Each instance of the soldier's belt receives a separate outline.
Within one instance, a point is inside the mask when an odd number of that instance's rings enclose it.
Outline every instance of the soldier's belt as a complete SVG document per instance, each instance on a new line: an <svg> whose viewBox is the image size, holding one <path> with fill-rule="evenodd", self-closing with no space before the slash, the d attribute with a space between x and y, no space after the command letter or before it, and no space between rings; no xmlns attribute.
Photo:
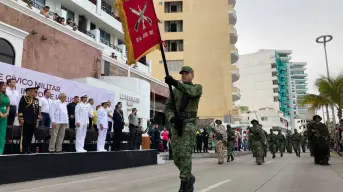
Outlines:
<svg viewBox="0 0 343 192"><path fill-rule="evenodd" d="M180 118L186 119L189 118L196 118L197 116L197 112L180 112L179 116L180 114Z"/></svg>

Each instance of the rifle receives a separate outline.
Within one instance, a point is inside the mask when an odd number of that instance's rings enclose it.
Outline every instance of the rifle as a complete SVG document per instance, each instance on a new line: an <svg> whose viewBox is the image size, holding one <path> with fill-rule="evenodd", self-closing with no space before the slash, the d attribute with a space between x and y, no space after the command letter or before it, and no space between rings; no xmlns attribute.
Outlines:
<svg viewBox="0 0 343 192"><path fill-rule="evenodd" d="M228 144L226 140L224 140L222 134L218 132L218 131L211 127L211 130L209 131L213 131L216 135L216 140L222 141L225 146L227 146L227 144Z"/></svg>
<svg viewBox="0 0 343 192"><path fill-rule="evenodd" d="M311 125L314 123L311 123L310 126L312 127L319 133L320 137L321 137L323 138L326 145L334 151L341 157L343 157L341 153L335 150L335 149L324 136L323 132L315 127L316 126Z"/></svg>
<svg viewBox="0 0 343 192"><path fill-rule="evenodd" d="M271 151L267 145L263 142L261 136L260 136L253 131L252 130L250 127L247 128L249 131L250 132L254 135L258 137L260 142L262 143L263 147L264 147L270 151Z"/></svg>

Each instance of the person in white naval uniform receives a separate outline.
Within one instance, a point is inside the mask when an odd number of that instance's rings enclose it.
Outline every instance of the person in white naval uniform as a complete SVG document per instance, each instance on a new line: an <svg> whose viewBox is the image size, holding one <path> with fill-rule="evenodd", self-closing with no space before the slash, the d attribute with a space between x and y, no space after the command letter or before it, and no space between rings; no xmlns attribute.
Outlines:
<svg viewBox="0 0 343 192"><path fill-rule="evenodd" d="M87 99L87 94L83 94L81 97L81 102L76 105L75 111L75 115L76 135L76 139L75 146L76 152L87 152L84 148L84 144L87 131L87 129L89 122L89 117L93 117L92 109L91 108L89 104L88 106Z"/></svg>
<svg viewBox="0 0 343 192"><path fill-rule="evenodd" d="M108 127L108 114L106 109L108 106L108 101L103 101L101 105L101 107L99 107L97 111L98 117L98 124L97 122L98 131L97 150L98 152L102 152L106 151L104 147L105 147L105 143Z"/></svg>

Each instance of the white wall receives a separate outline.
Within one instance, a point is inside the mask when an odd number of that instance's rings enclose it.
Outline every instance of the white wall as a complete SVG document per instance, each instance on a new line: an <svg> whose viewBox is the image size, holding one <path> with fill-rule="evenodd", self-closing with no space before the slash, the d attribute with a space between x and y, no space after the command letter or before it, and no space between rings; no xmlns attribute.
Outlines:
<svg viewBox="0 0 343 192"><path fill-rule="evenodd" d="M240 89L241 99L235 102L236 105L247 106L249 107L249 110L257 110L261 108L268 107L279 109L279 103L274 101L273 85L272 81L277 78L272 76L272 72L271 63L276 60L270 57L275 55L273 51L267 50L269 51L259 51L261 52L246 55L242 55L236 65L239 69L240 73L240 80L234 84Z"/></svg>
<svg viewBox="0 0 343 192"><path fill-rule="evenodd" d="M99 80L99 79L90 78L86 78L74 79L74 81L80 82L85 84L99 88L105 89L114 93L115 95L115 102L111 104L113 109L117 102L122 102L123 106L122 110L124 114L125 122L128 122L128 116L130 113L132 108L138 108L138 113L139 118L142 118L142 126L145 127L147 122L150 118L150 83L144 80L136 78L122 77L118 77L115 76L111 77L104 77ZM121 95L131 96L132 97L139 98L139 102L134 102L125 100ZM128 132L128 127L125 127L123 131Z"/></svg>
<svg viewBox="0 0 343 192"><path fill-rule="evenodd" d="M0 21L0 38L2 38L8 41L12 46L14 50L15 54L15 66L21 67L23 50L23 43L25 38L28 34L28 33L12 26L8 25L7 24Z"/></svg>

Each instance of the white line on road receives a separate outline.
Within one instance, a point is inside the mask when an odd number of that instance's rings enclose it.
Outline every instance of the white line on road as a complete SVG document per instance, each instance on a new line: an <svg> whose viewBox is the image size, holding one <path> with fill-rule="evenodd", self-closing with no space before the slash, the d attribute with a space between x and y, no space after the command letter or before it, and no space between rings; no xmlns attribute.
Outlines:
<svg viewBox="0 0 343 192"><path fill-rule="evenodd" d="M206 188L199 191L200 192L207 192L224 184L231 181L232 180L225 180L223 181L222 181L213 185L210 186Z"/></svg>
<svg viewBox="0 0 343 192"><path fill-rule="evenodd" d="M96 180L108 178L109 177L98 177L96 178L89 179L74 181L70 182L66 182L52 185L47 185L39 187L32 188L28 189L13 191L13 192L17 192L32 191L39 189L49 188L52 187L64 185L73 184L86 182Z"/></svg>
<svg viewBox="0 0 343 192"><path fill-rule="evenodd" d="M264 164L268 164L273 162L275 161L269 161Z"/></svg>

